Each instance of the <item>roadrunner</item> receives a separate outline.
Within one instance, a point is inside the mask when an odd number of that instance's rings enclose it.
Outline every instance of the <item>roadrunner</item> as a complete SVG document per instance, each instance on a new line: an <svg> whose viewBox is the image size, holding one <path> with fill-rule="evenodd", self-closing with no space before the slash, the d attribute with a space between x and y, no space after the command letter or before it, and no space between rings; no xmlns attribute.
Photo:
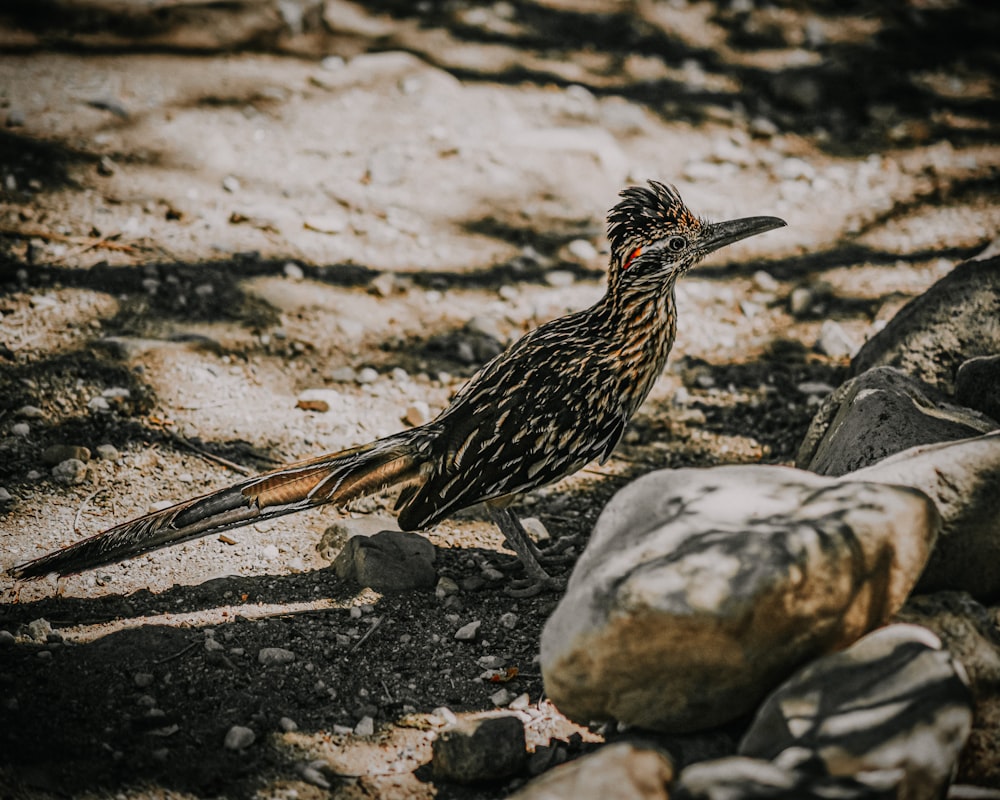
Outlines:
<svg viewBox="0 0 1000 800"><path fill-rule="evenodd" d="M197 537L330 503L338 505L394 486L400 490L395 506L402 530L422 530L460 509L482 502L524 566L527 578L522 595L560 585L541 567L540 553L508 505L519 495L570 475L594 459L606 461L663 368L676 334L675 282L710 252L745 238L786 225L776 217L752 217L717 223L693 216L674 187L650 180L648 187L626 187L607 218L611 257L606 294L592 307L551 321L529 332L477 372L435 420L361 446L288 465L122 524L11 569L16 578L31 578L51 573L68 574L114 562Z"/></svg>

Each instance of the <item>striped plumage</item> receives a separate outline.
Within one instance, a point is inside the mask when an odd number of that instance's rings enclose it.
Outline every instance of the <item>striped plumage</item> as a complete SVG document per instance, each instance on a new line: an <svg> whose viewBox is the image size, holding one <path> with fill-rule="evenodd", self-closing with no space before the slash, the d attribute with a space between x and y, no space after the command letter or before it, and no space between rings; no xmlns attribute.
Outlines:
<svg viewBox="0 0 1000 800"><path fill-rule="evenodd" d="M426 528L459 509L487 500L496 522L520 557L536 589L551 583L522 527L506 506L513 497L571 474L590 461L607 458L663 368L676 334L675 281L708 253L734 241L784 225L782 220L763 216L713 224L692 215L674 188L651 180L648 187L628 187L607 217L611 256L607 293L593 306L549 322L533 330L485 365L434 421L359 447L286 466L126 523L12 569L16 577L33 577L55 572L67 574L119 560L178 542L327 503L342 504L388 487L399 487L399 524L405 531Z"/></svg>

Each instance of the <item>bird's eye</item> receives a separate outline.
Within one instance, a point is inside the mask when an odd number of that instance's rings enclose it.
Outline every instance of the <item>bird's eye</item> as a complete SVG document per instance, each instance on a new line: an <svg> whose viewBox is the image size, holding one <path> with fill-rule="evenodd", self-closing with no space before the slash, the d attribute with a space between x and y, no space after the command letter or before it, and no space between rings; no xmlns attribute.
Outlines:
<svg viewBox="0 0 1000 800"><path fill-rule="evenodd" d="M667 240L667 248L674 252L679 252L685 249L687 245L687 240L682 236L674 236Z"/></svg>

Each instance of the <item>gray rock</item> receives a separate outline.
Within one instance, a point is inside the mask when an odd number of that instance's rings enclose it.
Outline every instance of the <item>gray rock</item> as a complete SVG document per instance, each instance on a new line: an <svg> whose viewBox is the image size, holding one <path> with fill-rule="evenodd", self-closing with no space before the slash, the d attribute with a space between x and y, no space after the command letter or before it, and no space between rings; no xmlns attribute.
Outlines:
<svg viewBox="0 0 1000 800"><path fill-rule="evenodd" d="M955 375L955 395L957 402L988 416L1000 423L1000 355L975 357L961 364Z"/></svg>
<svg viewBox="0 0 1000 800"><path fill-rule="evenodd" d="M265 666L273 666L287 664L296 661L296 654L292 651L284 648L274 647L266 647L260 649L258 655L258 662Z"/></svg>
<svg viewBox="0 0 1000 800"><path fill-rule="evenodd" d="M350 538L331 566L339 577L382 592L404 591L420 588L433 588L437 581L437 575L433 565L436 555L435 547L426 539L418 534L395 531L382 531L370 537L356 536Z"/></svg>
<svg viewBox="0 0 1000 800"><path fill-rule="evenodd" d="M25 419L43 419L45 416L45 412L41 409L32 405L25 405L15 411L15 416Z"/></svg>
<svg viewBox="0 0 1000 800"><path fill-rule="evenodd" d="M6 503L13 499L13 497L9 491L4 487L0 487L0 503Z"/></svg>
<svg viewBox="0 0 1000 800"><path fill-rule="evenodd" d="M1000 693L996 690L1000 683L1000 638L995 621L995 612L985 608L965 592L937 592L932 594L912 597L897 616L898 621L925 626L941 639L945 647L964 668L970 684L975 712L972 730L960 758L956 779L982 786L1000 787Z"/></svg>
<svg viewBox="0 0 1000 800"><path fill-rule="evenodd" d="M20 437L27 437L30 433L31 429L29 423L24 422L13 423L10 430L12 435Z"/></svg>
<svg viewBox="0 0 1000 800"><path fill-rule="evenodd" d="M356 517L348 517L334 522L325 530L317 547L317 551L326 559L332 561L343 548L351 537L356 536L370 537L384 530L399 530L395 518L387 515L373 514Z"/></svg>
<svg viewBox="0 0 1000 800"><path fill-rule="evenodd" d="M925 293L908 304L875 336L864 345L852 361L852 370L856 375L878 365L896 366L911 375L915 375L948 393L952 391L955 372L959 365L973 356L1000 354L1000 257L982 261L970 261L960 264Z"/></svg>
<svg viewBox="0 0 1000 800"><path fill-rule="evenodd" d="M824 475L842 475L867 466L914 446L962 439L991 430L995 425L992 421L967 409L949 404L940 392L893 367L878 367L847 381L825 399L810 425L796 458L796 466Z"/></svg>
<svg viewBox="0 0 1000 800"><path fill-rule="evenodd" d="M610 744L571 762L554 767L511 796L511 800L607 800L611 798L628 798L632 800L668 800L672 795L667 788L673 779L674 771L670 758L657 750L640 746L629 741Z"/></svg>
<svg viewBox="0 0 1000 800"><path fill-rule="evenodd" d="M464 625L457 630L454 635L454 638L459 641L472 641L476 639L479 630L481 626L481 620L475 620Z"/></svg>
<svg viewBox="0 0 1000 800"><path fill-rule="evenodd" d="M918 800L935 800L944 794L972 725L971 695L962 668L931 631L916 625L892 625L869 634L846 650L818 660L796 673L766 700L740 744L739 755L775 761L781 768L817 770L833 776L852 777L871 772L898 773L898 796Z"/></svg>
<svg viewBox="0 0 1000 800"><path fill-rule="evenodd" d="M26 634L31 640L40 643L46 643L49 635L54 632L51 625L45 618L38 618L27 624L25 630Z"/></svg>
<svg viewBox="0 0 1000 800"><path fill-rule="evenodd" d="M1000 504L1000 432L955 442L913 448L860 471L847 475L844 479L872 481L909 486L922 492L933 500L942 518L941 532L918 585L918 590L956 589L968 591L978 598L991 599L1000 597Z"/></svg>
<svg viewBox="0 0 1000 800"><path fill-rule="evenodd" d="M74 485L82 483L86 480L88 471L85 462L75 458L71 458L61 462L52 468L51 473L55 481L64 485Z"/></svg>
<svg viewBox="0 0 1000 800"><path fill-rule="evenodd" d="M102 444L97 447L95 453L97 458L110 461L116 461L121 456L118 450L113 444Z"/></svg>
<svg viewBox="0 0 1000 800"><path fill-rule="evenodd" d="M88 462L92 454L88 448L80 446L56 444L45 448L41 455L41 459L42 463L48 466L55 466L68 459L76 459L82 462Z"/></svg>
<svg viewBox="0 0 1000 800"><path fill-rule="evenodd" d="M832 358L845 358L853 356L858 351L858 345L839 323L828 319L822 323L819 335L816 344L816 350Z"/></svg>
<svg viewBox="0 0 1000 800"><path fill-rule="evenodd" d="M784 467L727 466L708 469L664 470L647 475L620 491L606 507L573 573L565 595L543 629L540 661L547 694L565 715L578 721L609 719L674 733L708 728L746 713L802 661L846 645L886 620L901 606L924 566L940 524L931 500L915 490L869 483L843 483Z"/></svg>
<svg viewBox="0 0 1000 800"><path fill-rule="evenodd" d="M432 768L436 778L466 784L509 777L518 773L523 769L526 759L526 748L524 728L519 718L511 713L506 715L468 718L462 720L455 726L442 732L434 742L432 748Z"/></svg>
<svg viewBox="0 0 1000 800"><path fill-rule="evenodd" d="M242 726L232 726L227 732L224 741L224 748L231 750L242 750L252 745L256 738L254 731L249 728Z"/></svg>

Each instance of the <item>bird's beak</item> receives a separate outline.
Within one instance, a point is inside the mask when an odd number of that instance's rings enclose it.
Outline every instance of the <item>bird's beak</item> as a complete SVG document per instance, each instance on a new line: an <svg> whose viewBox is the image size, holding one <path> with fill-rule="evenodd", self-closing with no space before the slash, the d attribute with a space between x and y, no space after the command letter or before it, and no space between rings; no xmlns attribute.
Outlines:
<svg viewBox="0 0 1000 800"><path fill-rule="evenodd" d="M743 239L778 228L786 226L786 222L780 218L763 216L739 219L709 224L707 232L701 237L700 246L702 256Z"/></svg>

